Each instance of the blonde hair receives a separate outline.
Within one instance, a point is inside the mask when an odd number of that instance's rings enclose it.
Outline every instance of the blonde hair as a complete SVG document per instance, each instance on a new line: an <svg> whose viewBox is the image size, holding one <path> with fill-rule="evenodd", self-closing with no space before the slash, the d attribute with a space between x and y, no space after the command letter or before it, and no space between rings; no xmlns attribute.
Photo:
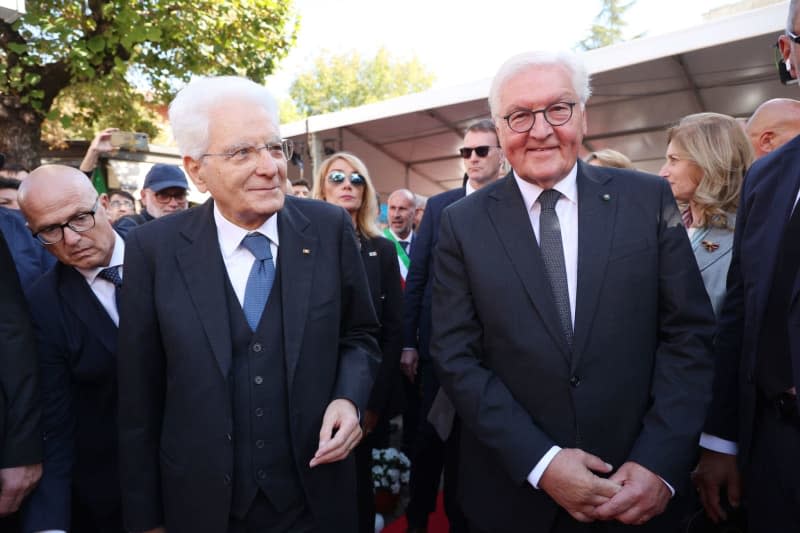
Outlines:
<svg viewBox="0 0 800 533"><path fill-rule="evenodd" d="M376 223L379 209L377 195L364 162L352 153L341 151L333 154L320 163L315 178L312 191L312 198L326 201L324 185L329 171L336 160L343 160L355 169L366 181L362 197L362 202L355 218L355 224L357 232L369 238L377 237L382 235Z"/></svg>
<svg viewBox="0 0 800 533"><path fill-rule="evenodd" d="M702 170L702 176L693 196L692 200L700 216L695 222L702 227L727 227L727 214L736 212L743 178L753 159L753 150L748 138L734 118L719 113L698 113L682 118L679 123L668 130L668 141L673 143L687 154L688 158Z"/></svg>
<svg viewBox="0 0 800 533"><path fill-rule="evenodd" d="M610 149L604 149L590 153L586 160L587 163L597 160L600 164L599 166L615 168L630 169L634 168L630 159L625 155L617 151Z"/></svg>

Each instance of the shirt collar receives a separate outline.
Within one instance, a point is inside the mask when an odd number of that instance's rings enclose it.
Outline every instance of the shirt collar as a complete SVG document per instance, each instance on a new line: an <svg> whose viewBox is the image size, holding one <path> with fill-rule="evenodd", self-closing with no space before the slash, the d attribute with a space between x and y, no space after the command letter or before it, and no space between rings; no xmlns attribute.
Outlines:
<svg viewBox="0 0 800 533"><path fill-rule="evenodd" d="M413 230L411 230L405 239L401 239L391 228L388 228L390 233L394 237L397 242L403 242L401 241L409 242L412 240L413 234Z"/></svg>
<svg viewBox="0 0 800 533"><path fill-rule="evenodd" d="M124 240L114 230L115 240L114 247L111 258L108 264L106 265L88 269L76 267L75 268L86 280L90 285L94 282L100 272L104 269L110 267L123 265L125 247Z"/></svg>
<svg viewBox="0 0 800 533"><path fill-rule="evenodd" d="M576 181L578 164L576 160L575 164L566 176L555 184L553 188L561 193L565 198L577 204L577 185ZM527 210L530 211L541 193L544 189L519 177L515 169L513 174L522 195Z"/></svg>
<svg viewBox="0 0 800 533"><path fill-rule="evenodd" d="M466 182L465 187L465 196L468 196L478 190L473 187L468 179Z"/></svg>
<svg viewBox="0 0 800 533"><path fill-rule="evenodd" d="M249 230L241 227L227 220L221 213L215 202L213 211L218 237L221 252L224 258L230 257L239 246L243 238L248 234L257 232L263 234L273 243L277 246L279 244L278 237L277 218L276 213L270 216L260 227L253 230Z"/></svg>

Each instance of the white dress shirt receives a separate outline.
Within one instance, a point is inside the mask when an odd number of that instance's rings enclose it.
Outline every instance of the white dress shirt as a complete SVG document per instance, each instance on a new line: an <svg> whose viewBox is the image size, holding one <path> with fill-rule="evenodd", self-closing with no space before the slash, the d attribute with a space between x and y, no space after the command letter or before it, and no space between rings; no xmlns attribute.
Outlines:
<svg viewBox="0 0 800 533"><path fill-rule="evenodd" d="M119 314L116 302L116 289L113 283L103 278L98 277L99 273L106 268L115 266L119 266L119 271L120 277L123 277L123 265L125 246L124 241L115 231L115 243L111 258L108 265L89 269L75 268L85 279L90 288L110 317L115 325L119 326Z"/></svg>
<svg viewBox="0 0 800 533"><path fill-rule="evenodd" d="M258 228L254 230L247 230L227 220L214 204L214 218L216 226L220 249L229 279L240 305L243 305L247 281L255 259L254 255L245 247L240 245L245 236L251 233L261 233L269 239L274 264L277 265L278 249L278 238L277 217L274 213Z"/></svg>

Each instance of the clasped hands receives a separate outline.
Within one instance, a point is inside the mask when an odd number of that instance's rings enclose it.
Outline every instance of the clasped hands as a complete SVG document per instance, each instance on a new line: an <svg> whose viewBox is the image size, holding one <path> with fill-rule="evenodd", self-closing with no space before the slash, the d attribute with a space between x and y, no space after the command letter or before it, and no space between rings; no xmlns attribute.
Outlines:
<svg viewBox="0 0 800 533"><path fill-rule="evenodd" d="M662 479L637 463L626 462L608 478L600 477L594 473L610 474L614 468L598 457L578 449L563 449L558 452L545 470L539 481L539 488L546 492L575 519L582 522L591 522L597 520L615 520L630 525L641 525L664 511L672 493Z"/></svg>

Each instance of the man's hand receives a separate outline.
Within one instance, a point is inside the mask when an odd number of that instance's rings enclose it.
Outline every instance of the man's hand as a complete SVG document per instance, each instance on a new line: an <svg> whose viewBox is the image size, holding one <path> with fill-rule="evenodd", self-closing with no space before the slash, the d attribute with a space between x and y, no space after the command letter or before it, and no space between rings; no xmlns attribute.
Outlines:
<svg viewBox="0 0 800 533"><path fill-rule="evenodd" d="M111 143L111 133L118 131L118 128L106 128L97 134L92 141L79 167L82 171L87 172L92 171L97 165L100 155L111 152L114 148Z"/></svg>
<svg viewBox="0 0 800 533"><path fill-rule="evenodd" d="M330 403L324 414L322 426L319 436L319 447L309 464L312 468L318 465L336 462L346 458L349 453L358 443L363 435L360 427L356 408L353 403L345 399L336 399Z"/></svg>
<svg viewBox="0 0 800 533"><path fill-rule="evenodd" d="M41 477L42 473L42 464L30 465L0 469L0 516L6 516L17 511L23 500L33 489Z"/></svg>
<svg viewBox="0 0 800 533"><path fill-rule="evenodd" d="M651 471L634 462L626 462L608 479L623 486L622 489L611 499L596 509L596 518L604 520L615 519L625 524L632 525L640 525L663 512L672 496L671 492L663 480Z"/></svg>
<svg viewBox="0 0 800 533"><path fill-rule="evenodd" d="M401 369L404 374L409 380L409 381L414 384L418 368L419 356L417 349L411 348L404 348L401 353L400 363Z"/></svg>
<svg viewBox="0 0 800 533"><path fill-rule="evenodd" d="M727 519L727 514L720 504L720 493L722 488L726 488L730 505L735 508L739 506L742 492L742 483L736 460L736 456L703 449L698 464L691 477L698 492L699 498L709 518L715 523Z"/></svg>
<svg viewBox="0 0 800 533"><path fill-rule="evenodd" d="M608 501L623 488L618 483L596 476L592 471L604 473L611 472L612 466L595 456L578 449L562 449L555 456L545 470L539 481L539 487L577 520L583 522L592 522L595 518L594 513L596 507Z"/></svg>

